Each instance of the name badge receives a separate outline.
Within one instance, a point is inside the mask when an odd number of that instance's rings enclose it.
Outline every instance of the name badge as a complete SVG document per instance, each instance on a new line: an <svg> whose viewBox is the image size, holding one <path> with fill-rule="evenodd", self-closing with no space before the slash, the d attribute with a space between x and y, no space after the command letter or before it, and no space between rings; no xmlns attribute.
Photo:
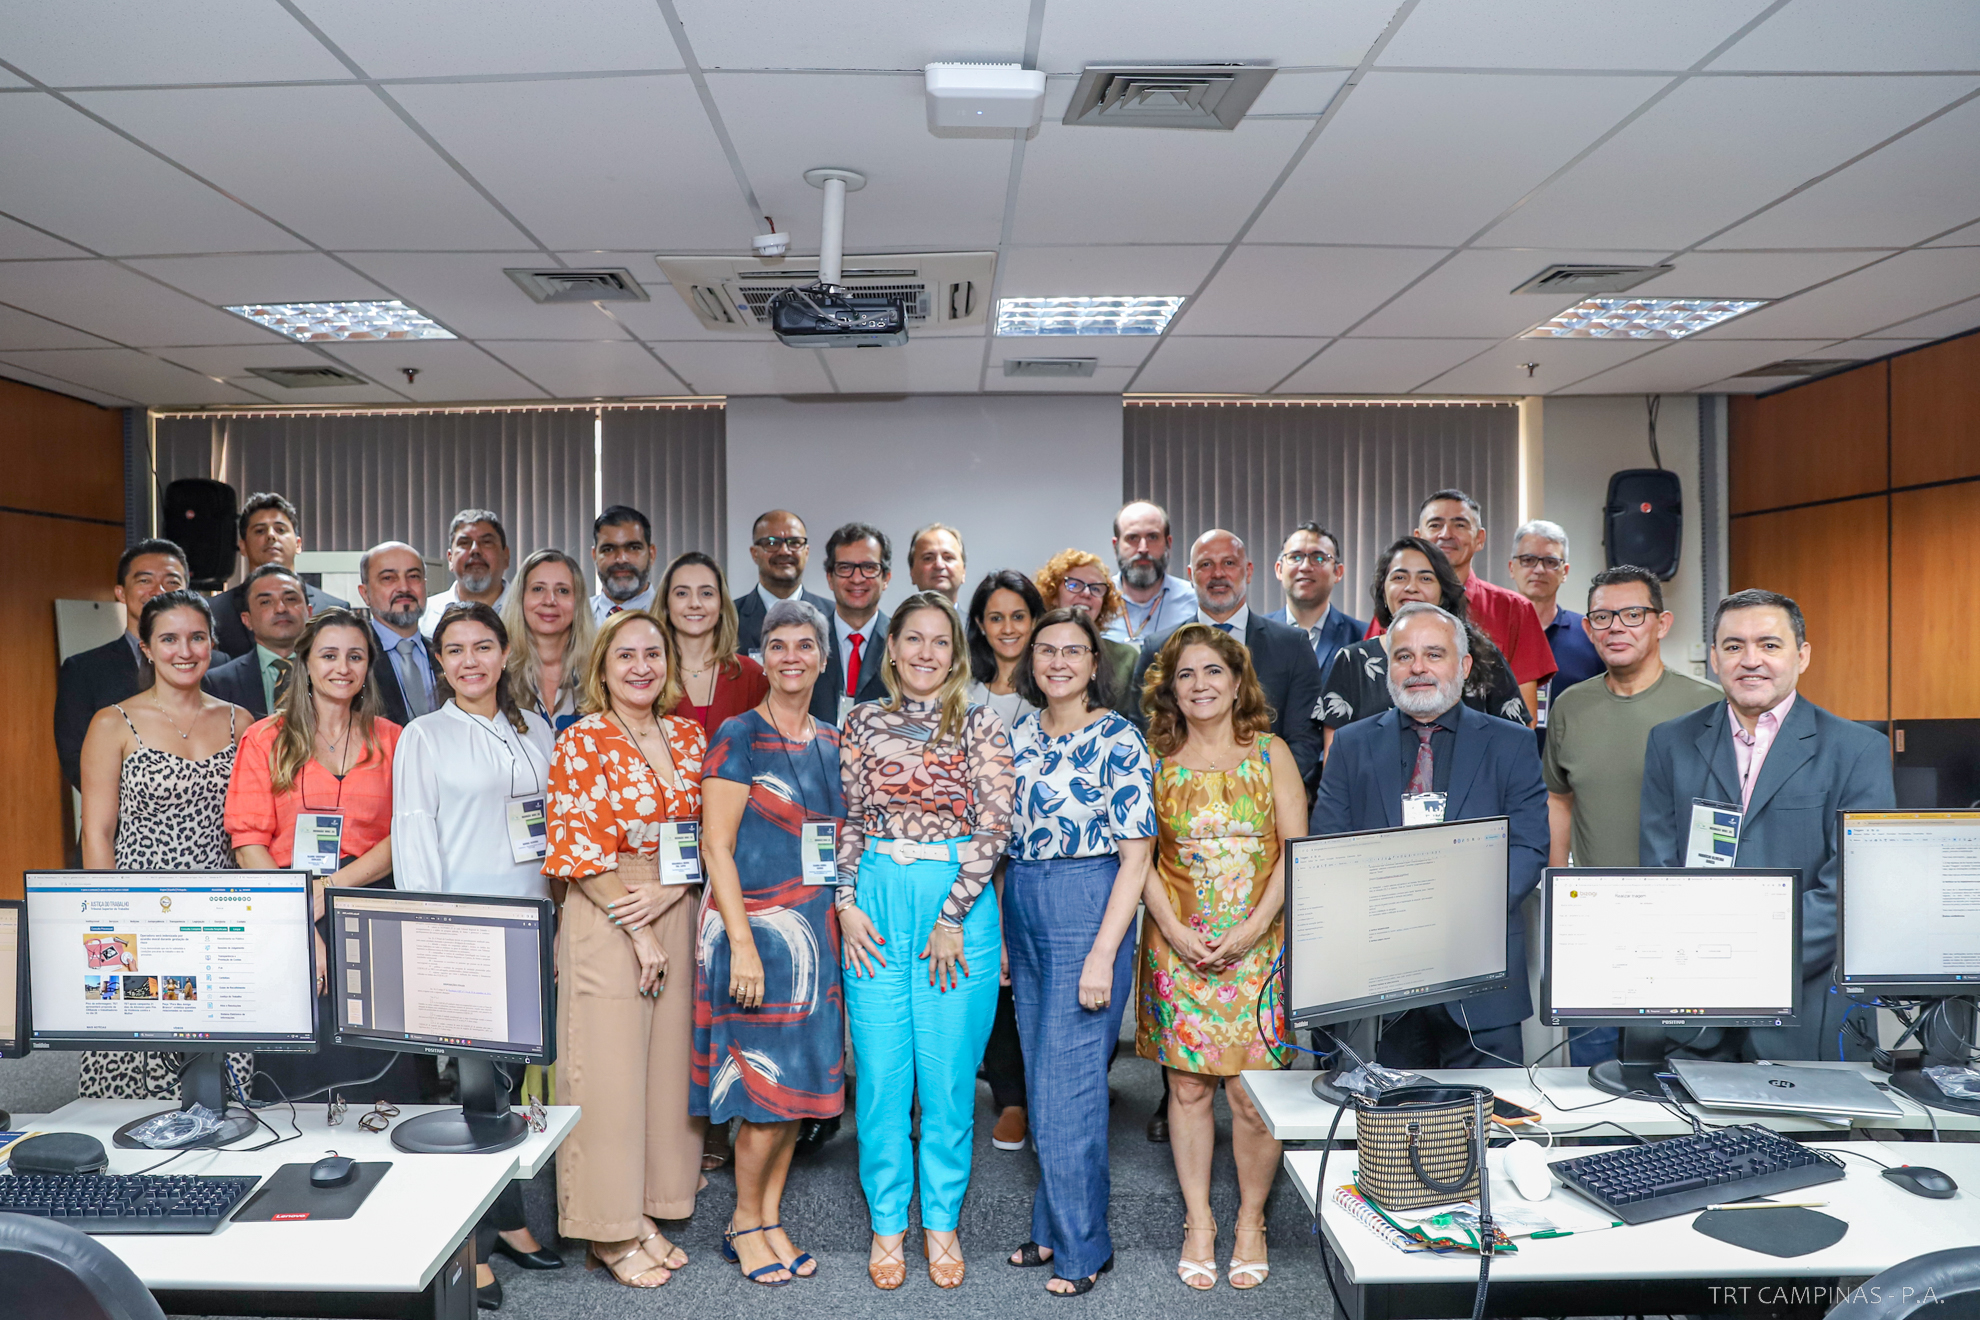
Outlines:
<svg viewBox="0 0 1980 1320"><path fill-rule="evenodd" d="M1552 679L1539 687L1537 697L1537 711L1535 721L1535 729L1546 729L1548 724Z"/></svg>
<svg viewBox="0 0 1980 1320"><path fill-rule="evenodd" d="M547 817L545 796L536 795L508 800L507 805L507 828L514 861L519 864L543 859L547 854Z"/></svg>
<svg viewBox="0 0 1980 1320"><path fill-rule="evenodd" d="M843 728L850 713L857 703L856 698L841 693L837 698L838 725Z"/></svg>
<svg viewBox="0 0 1980 1320"><path fill-rule="evenodd" d="M1693 799L1685 867L1733 867L1735 863L1739 835L1744 813L1738 806L1701 799Z"/></svg>
<svg viewBox="0 0 1980 1320"><path fill-rule="evenodd" d="M292 865L320 876L333 875L339 868L343 819L341 813L321 813L299 812L295 819Z"/></svg>
<svg viewBox="0 0 1980 1320"><path fill-rule="evenodd" d="M838 822L834 820L806 821L801 824L800 843L802 862L802 882L806 885L837 884L836 849Z"/></svg>
<svg viewBox="0 0 1980 1320"><path fill-rule="evenodd" d="M1402 822L1404 826L1413 826L1443 823L1448 795L1444 793L1403 794L1402 801Z"/></svg>
<svg viewBox="0 0 1980 1320"><path fill-rule="evenodd" d="M660 882L664 884L693 884L702 882L698 835L700 825L694 821L664 821L660 826L658 856L660 864Z"/></svg>

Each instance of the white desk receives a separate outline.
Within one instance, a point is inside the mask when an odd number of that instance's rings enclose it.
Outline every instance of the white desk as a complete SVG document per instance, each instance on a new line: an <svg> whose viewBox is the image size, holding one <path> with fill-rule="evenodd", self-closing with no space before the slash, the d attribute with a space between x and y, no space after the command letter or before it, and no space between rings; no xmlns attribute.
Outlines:
<svg viewBox="0 0 1980 1320"><path fill-rule="evenodd" d="M381 1315L380 1304L406 1315L457 1314L460 1283L442 1270L460 1255L478 1220L511 1178L532 1178L548 1161L580 1116L576 1106L549 1107L547 1130L505 1151L480 1155L410 1155L392 1146L390 1131L372 1134L356 1126L364 1111L354 1104L339 1127L328 1127L321 1102L295 1106L302 1137L259 1151L190 1151L160 1173L268 1175L285 1163L312 1163L328 1150L362 1161L391 1161L392 1167L352 1219L313 1222L226 1223L212 1235L104 1235L100 1237L174 1313L330 1316L342 1311ZM88 1133L102 1141L109 1154L109 1173L136 1173L161 1162L169 1152L118 1149L110 1139L119 1126L160 1107L157 1101L78 1100L47 1116L20 1116L16 1129ZM271 1106L260 1114L283 1137L292 1135L287 1106ZM392 1127L441 1106L403 1106ZM466 1281L466 1316L473 1316L471 1270ZM241 1145L252 1146L270 1138L259 1128Z"/></svg>
<svg viewBox="0 0 1980 1320"><path fill-rule="evenodd" d="M1591 1086L1585 1068L1543 1068L1534 1071L1540 1090L1530 1084L1525 1070L1510 1069L1426 1070L1422 1074L1438 1081L1487 1085L1505 1099L1541 1112L1541 1123L1557 1133L1611 1121L1642 1137L1687 1134L1691 1126L1661 1104L1612 1096ZM1253 1070L1239 1075L1275 1140L1325 1140L1337 1107L1316 1097L1311 1090L1313 1072ZM1942 1131L1980 1129L1980 1117L1927 1109L1895 1091L1884 1093L1905 1112L1901 1120L1858 1120L1858 1126L1905 1130L1931 1130L1934 1118ZM1848 1130L1837 1125L1788 1114L1740 1114L1685 1105L1707 1123L1755 1121L1783 1133L1841 1135ZM1875 1081L1889 1080L1866 1063L1796 1062L1793 1066L1856 1070ZM1355 1129L1352 1110L1342 1117L1336 1139L1352 1139ZM1619 1136L1612 1128L1598 1127L1577 1136Z"/></svg>
<svg viewBox="0 0 1980 1320"><path fill-rule="evenodd" d="M1727 1313L1791 1300L1765 1290L1798 1282L1805 1291L1825 1279L1871 1275L1918 1254L1980 1242L1980 1145L1852 1142L1848 1146L1892 1165L1909 1162L1944 1169L1963 1189L1948 1201L1916 1197L1884 1179L1869 1161L1847 1156L1845 1179L1777 1197L1783 1200L1827 1200L1824 1212L1849 1223L1849 1231L1833 1247L1801 1257L1780 1259L1727 1244L1694 1231L1692 1213L1637 1226L1543 1241L1518 1240L1519 1253L1493 1259L1489 1308L1493 1315ZM1321 1223L1351 1320L1380 1320L1403 1316L1468 1314L1478 1270L1477 1258L1395 1250L1327 1199ZM1284 1165L1310 1209L1324 1200L1316 1184L1322 1151L1305 1150L1286 1153ZM1550 1198L1534 1206L1558 1220L1606 1218L1594 1205L1558 1184ZM1336 1149L1327 1160L1327 1193L1352 1178L1356 1152ZM1493 1179L1493 1204L1525 1205L1509 1183ZM1802 1297L1818 1315L1838 1298ZM1608 1310L1623 1300L1646 1310ZM1559 1159L1587 1153L1566 1148Z"/></svg>

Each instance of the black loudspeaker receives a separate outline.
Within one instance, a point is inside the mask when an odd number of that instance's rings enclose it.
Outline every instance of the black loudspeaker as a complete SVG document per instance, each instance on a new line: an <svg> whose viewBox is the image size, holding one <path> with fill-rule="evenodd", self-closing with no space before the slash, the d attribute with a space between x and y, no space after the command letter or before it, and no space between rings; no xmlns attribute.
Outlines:
<svg viewBox="0 0 1980 1320"><path fill-rule="evenodd" d="M238 496L232 487L221 481L202 478L184 478L171 482L164 491L161 535L181 546L186 551L193 587L211 592L220 589L234 573L237 549Z"/></svg>
<svg viewBox="0 0 1980 1320"><path fill-rule="evenodd" d="M1655 574L1662 581L1669 581L1679 569L1682 526L1682 492L1678 474L1664 468L1621 470L1611 476L1604 514L1604 538L1607 566L1635 565Z"/></svg>

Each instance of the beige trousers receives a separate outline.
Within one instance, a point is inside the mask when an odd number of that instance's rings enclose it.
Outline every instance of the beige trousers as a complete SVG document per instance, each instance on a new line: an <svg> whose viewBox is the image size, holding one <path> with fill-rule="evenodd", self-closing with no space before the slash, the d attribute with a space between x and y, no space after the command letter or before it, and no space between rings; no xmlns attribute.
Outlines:
<svg viewBox="0 0 1980 1320"><path fill-rule="evenodd" d="M673 902L653 924L667 955L665 986L657 1000L639 995L637 959L629 937L574 885L563 907L559 937L558 1100L583 1108L580 1120L558 1152L559 1232L565 1237L604 1242L625 1241L645 1233L641 1215L678 1220L694 1213L706 1119L689 1116L690 1059L696 975L694 929L700 894L699 886L668 886ZM619 877L628 884L657 877L657 861L620 854Z"/></svg>

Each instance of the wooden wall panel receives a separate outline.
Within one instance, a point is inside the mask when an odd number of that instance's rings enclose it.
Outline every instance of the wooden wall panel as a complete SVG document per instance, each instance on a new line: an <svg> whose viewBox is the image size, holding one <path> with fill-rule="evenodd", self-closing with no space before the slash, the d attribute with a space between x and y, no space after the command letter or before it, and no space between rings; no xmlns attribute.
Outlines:
<svg viewBox="0 0 1980 1320"><path fill-rule="evenodd" d="M116 411L11 381L0 380L0 472L0 505L121 522L124 517L122 414Z"/></svg>
<svg viewBox="0 0 1980 1320"><path fill-rule="evenodd" d="M1732 590L1760 587L1793 596L1804 612L1813 656L1798 689L1832 713L1851 719L1888 719L1887 625L1889 541L1886 496L1731 519L1730 582Z"/></svg>
<svg viewBox="0 0 1980 1320"><path fill-rule="evenodd" d="M1735 396L1730 400L1729 511L1733 514L1872 493L1886 488L1888 451L1887 402L1889 363L1878 362L1764 398Z"/></svg>
<svg viewBox="0 0 1980 1320"><path fill-rule="evenodd" d="M1980 598L1980 558L1973 555L1966 535L1980 517L1980 483L1964 483L1896 494L1892 497L1891 684L1892 718L1912 719L1980 719L1980 680L1974 672L1973 657L1980 652L1980 616L1973 607Z"/></svg>
<svg viewBox="0 0 1980 1320"><path fill-rule="evenodd" d="M1909 352L1891 360L1891 389L1892 485L1900 487L1980 475L1980 333Z"/></svg>

